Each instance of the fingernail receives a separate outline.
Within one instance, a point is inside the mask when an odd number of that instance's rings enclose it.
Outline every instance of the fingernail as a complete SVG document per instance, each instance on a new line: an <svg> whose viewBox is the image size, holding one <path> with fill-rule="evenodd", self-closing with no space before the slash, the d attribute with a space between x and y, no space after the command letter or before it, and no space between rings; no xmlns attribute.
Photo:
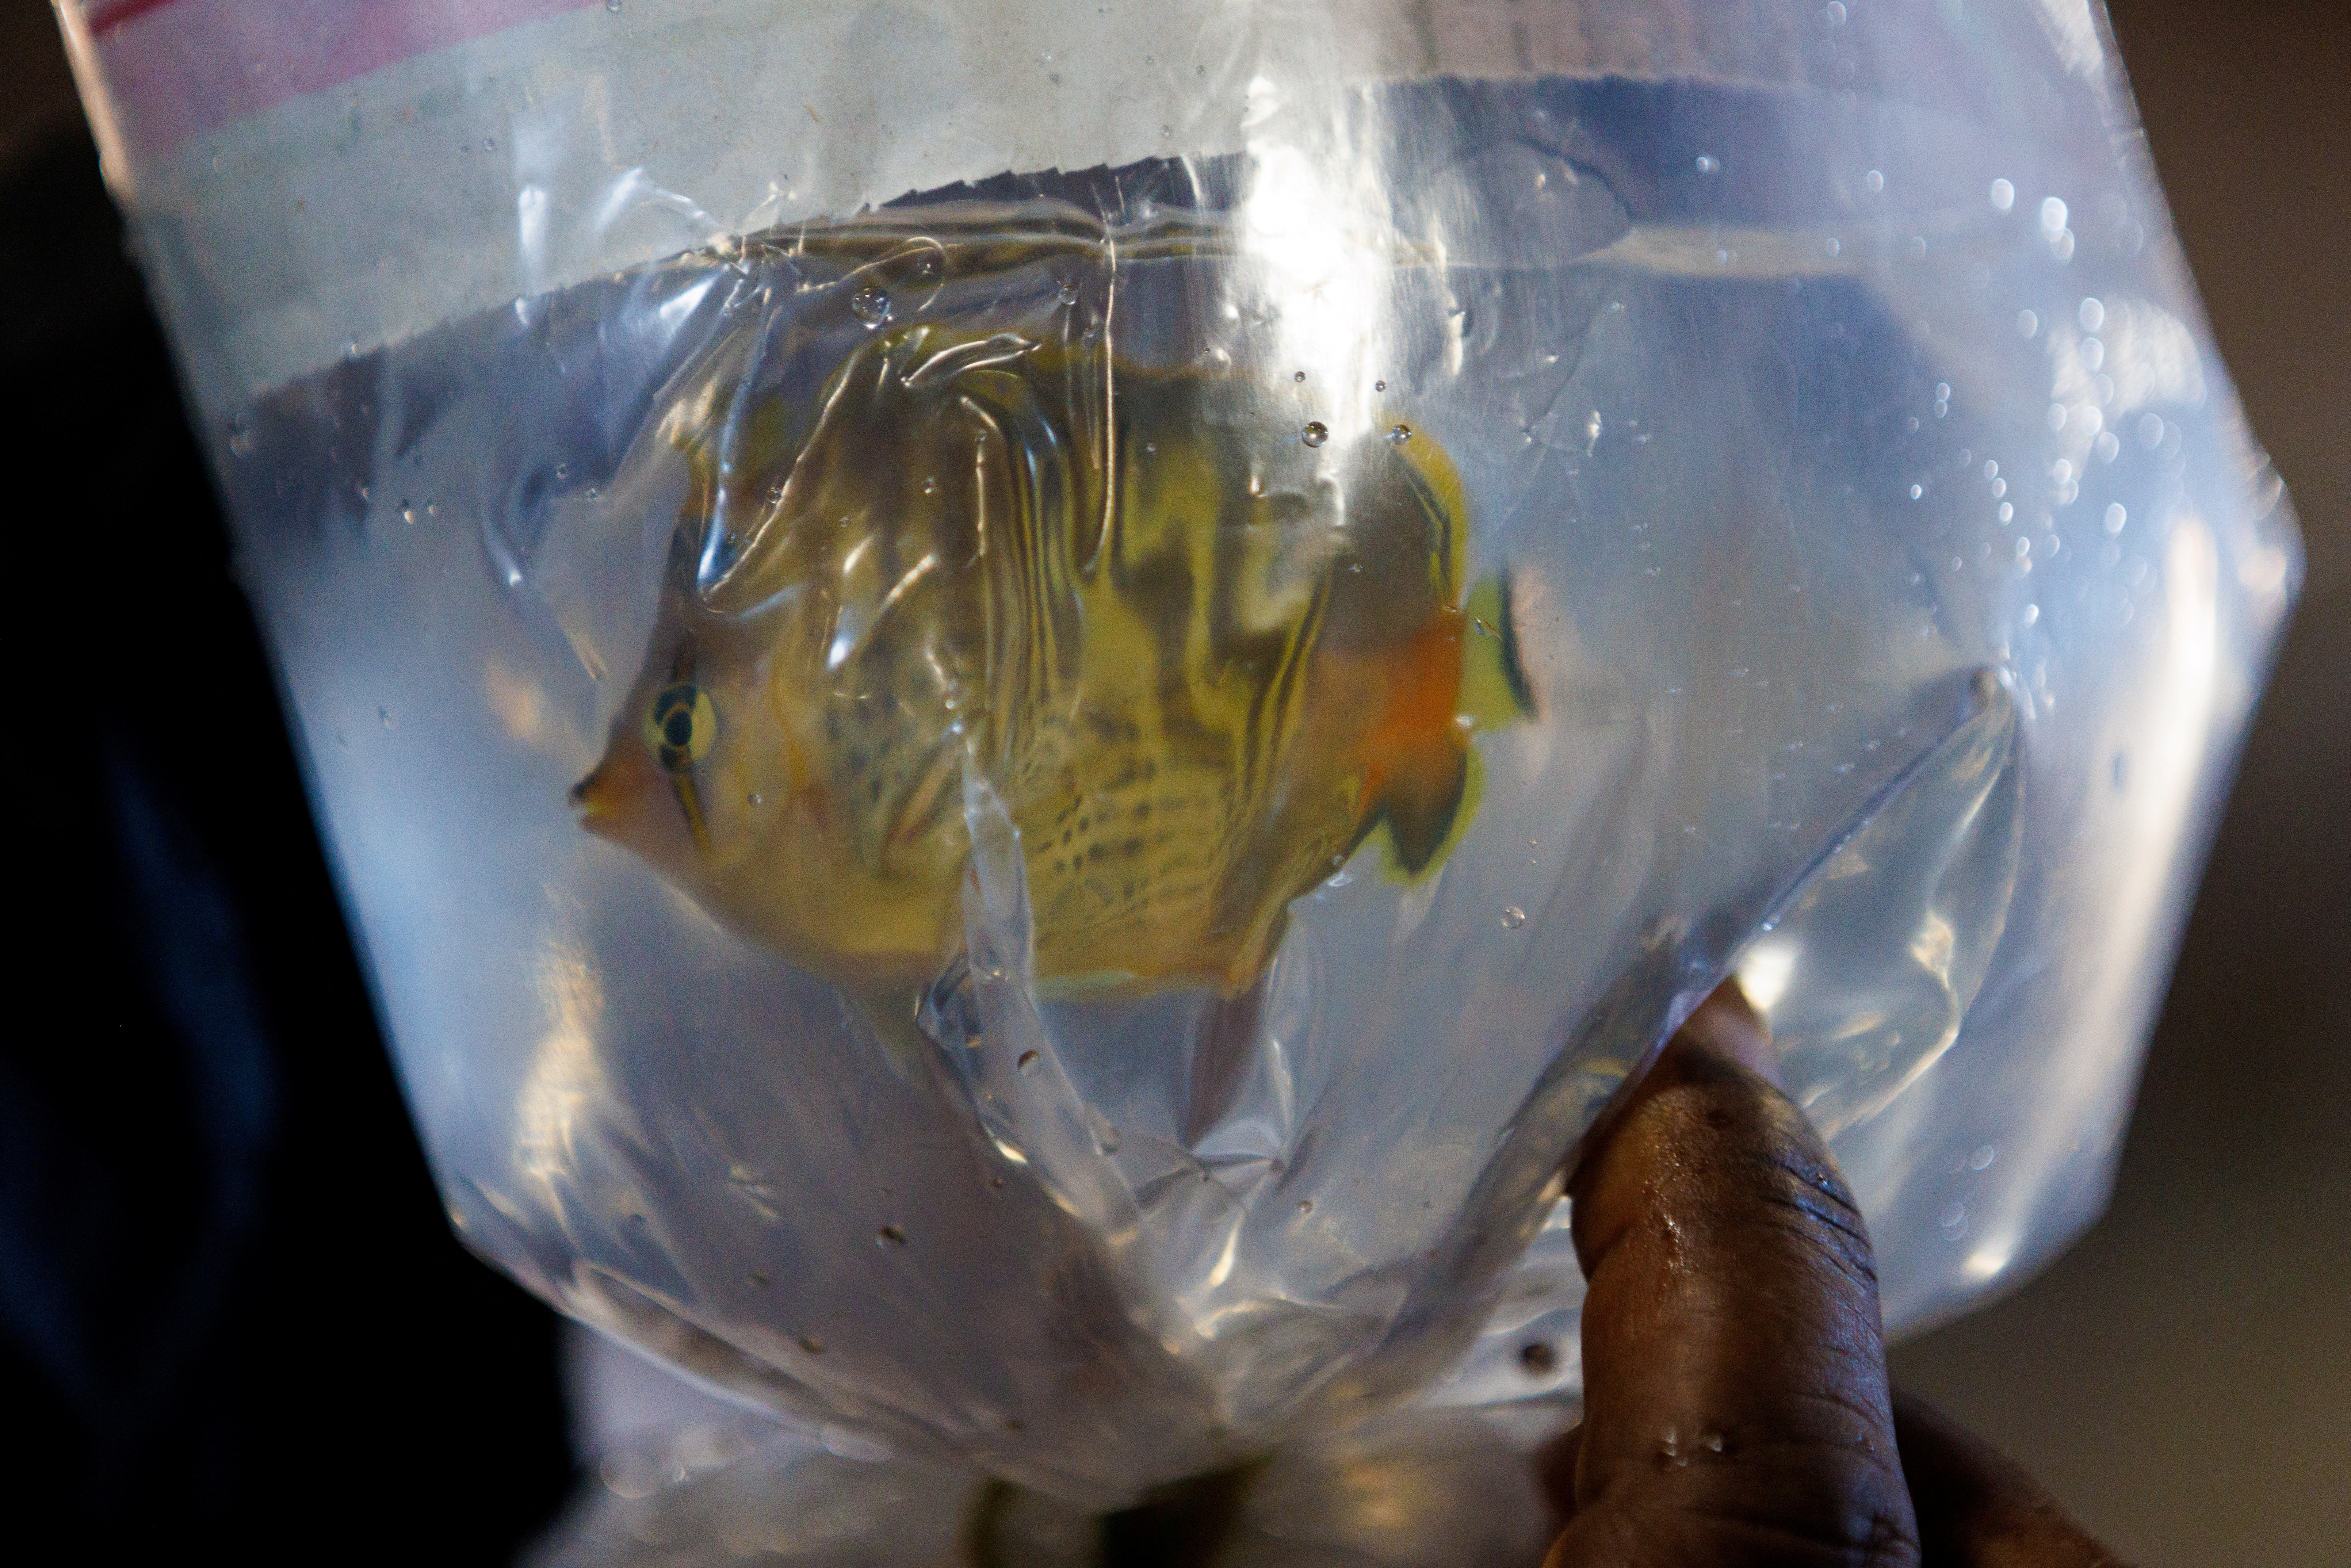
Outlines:
<svg viewBox="0 0 2351 1568"><path fill-rule="evenodd" d="M1679 1032L1710 1052L1732 1061L1766 1081L1776 1089L1785 1090L1778 1053L1771 1041L1769 1026L1731 980L1728 980L1705 1000L1685 1023Z"/></svg>

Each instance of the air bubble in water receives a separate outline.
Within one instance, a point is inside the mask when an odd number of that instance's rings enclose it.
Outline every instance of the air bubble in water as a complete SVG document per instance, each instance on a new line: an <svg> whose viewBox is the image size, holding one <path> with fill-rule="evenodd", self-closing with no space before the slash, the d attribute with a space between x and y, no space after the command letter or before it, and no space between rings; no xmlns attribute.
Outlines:
<svg viewBox="0 0 2351 1568"><path fill-rule="evenodd" d="M1308 422L1301 434L1304 444L1311 448L1319 448L1328 441L1329 434L1326 425L1320 422Z"/></svg>
<svg viewBox="0 0 2351 1568"><path fill-rule="evenodd" d="M1400 445L1409 442L1413 434L1411 428L1407 423L1400 423L1392 427L1385 438L1392 444Z"/></svg>
<svg viewBox="0 0 2351 1568"><path fill-rule="evenodd" d="M1514 905L1509 905L1504 907L1501 913L1501 923L1506 929L1518 929L1525 924L1527 916L1523 910Z"/></svg>
<svg viewBox="0 0 2351 1568"><path fill-rule="evenodd" d="M850 303L851 312L870 328L877 327L889 319L892 312L892 303L887 293L878 287L868 285L860 288L853 294Z"/></svg>

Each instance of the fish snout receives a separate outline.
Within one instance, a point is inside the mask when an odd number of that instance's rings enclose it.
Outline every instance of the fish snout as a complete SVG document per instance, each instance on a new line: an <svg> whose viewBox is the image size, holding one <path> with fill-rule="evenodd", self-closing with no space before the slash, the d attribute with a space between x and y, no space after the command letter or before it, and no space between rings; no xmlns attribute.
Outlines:
<svg viewBox="0 0 2351 1568"><path fill-rule="evenodd" d="M568 799L582 827L592 832L608 835L615 826L619 811L621 791L613 777L615 770L608 758L569 789Z"/></svg>

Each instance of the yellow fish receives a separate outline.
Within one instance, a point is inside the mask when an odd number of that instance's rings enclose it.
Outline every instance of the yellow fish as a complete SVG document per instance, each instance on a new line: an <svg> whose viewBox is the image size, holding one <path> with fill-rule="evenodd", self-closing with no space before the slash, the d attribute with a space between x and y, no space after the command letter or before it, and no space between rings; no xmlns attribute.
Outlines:
<svg viewBox="0 0 2351 1568"><path fill-rule="evenodd" d="M1273 389L1243 375L1135 368L1098 347L917 325L872 335L832 375L814 410L708 408L679 430L694 476L648 659L594 771L572 791L587 828L639 853L724 923L861 995L922 985L954 952L968 840L966 779L984 779L1017 830L1032 914L1035 976L1049 993L1198 983L1233 996L1257 979L1280 940L1289 903L1320 883L1376 832L1406 876L1432 866L1465 822L1477 789L1471 731L1531 712L1504 580L1467 591L1462 486L1437 444L1386 419L1347 439L1277 418Z"/></svg>

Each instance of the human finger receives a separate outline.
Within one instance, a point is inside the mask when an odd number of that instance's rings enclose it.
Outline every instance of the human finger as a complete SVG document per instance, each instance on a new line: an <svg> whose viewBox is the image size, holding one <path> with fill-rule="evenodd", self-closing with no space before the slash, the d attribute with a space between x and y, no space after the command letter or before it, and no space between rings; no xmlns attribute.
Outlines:
<svg viewBox="0 0 2351 1568"><path fill-rule="evenodd" d="M1914 1396L1895 1396L1895 1430L1918 1527L1924 1568L2122 1568L2122 1560L2089 1535L2020 1467Z"/></svg>
<svg viewBox="0 0 2351 1568"><path fill-rule="evenodd" d="M1726 986L1675 1037L1646 1081L1582 1160L1570 1184L1576 1245L1589 1283L1583 1324L1586 1416L1579 1431L1552 1455L1569 1521L1550 1558L1552 1568L1610 1568L1632 1564L1917 1564L1917 1529L1898 1457L1879 1320L1874 1259L1858 1211L1827 1153L1798 1111L1744 1061L1769 1064L1764 1027L1732 986Z"/></svg>

